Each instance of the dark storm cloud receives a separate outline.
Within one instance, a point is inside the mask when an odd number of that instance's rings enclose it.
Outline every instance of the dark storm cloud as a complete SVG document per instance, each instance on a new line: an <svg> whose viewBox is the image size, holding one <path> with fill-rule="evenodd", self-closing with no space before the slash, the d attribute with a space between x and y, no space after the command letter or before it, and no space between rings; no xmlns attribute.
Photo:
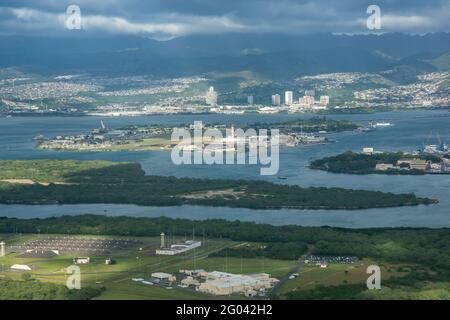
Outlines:
<svg viewBox="0 0 450 320"><path fill-rule="evenodd" d="M5 34L11 33L46 34L56 34L64 32L65 10L69 4L75 4L81 7L83 28L92 34L107 33L115 34L120 33L131 34L176 36L194 34L210 34L231 32L254 33L260 32L293 33L327 32L342 33L362 33L369 32L366 28L366 8L372 4L380 5L382 16L382 31L387 32L396 31L414 33L442 31L450 31L450 0L419 1L415 0L392 0L376 1L354 0L302 0L298 1L290 0L153 0L146 1L130 0L75 0L71 1L61 0L1 0L0 5L0 33Z"/></svg>

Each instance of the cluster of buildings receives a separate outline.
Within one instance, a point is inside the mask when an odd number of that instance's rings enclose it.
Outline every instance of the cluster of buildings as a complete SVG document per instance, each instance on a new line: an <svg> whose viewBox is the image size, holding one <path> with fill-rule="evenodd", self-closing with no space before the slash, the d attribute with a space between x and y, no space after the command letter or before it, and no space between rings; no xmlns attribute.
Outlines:
<svg viewBox="0 0 450 320"><path fill-rule="evenodd" d="M243 294L248 297L257 296L257 295L264 296L268 290L269 290L280 280L273 278L271 278L269 274L263 273L248 275L242 275L216 271L206 273L206 277L205 281L200 283L197 290L206 293L214 295L220 295Z"/></svg>
<svg viewBox="0 0 450 320"><path fill-rule="evenodd" d="M426 146L423 151L422 149L423 154L427 154L437 156L440 160L439 164L430 160L421 159L418 152L407 155L417 155L417 157L407 157L397 160L396 163L388 163L380 162L375 165L375 170L378 171L399 170L404 171L408 171L412 170L421 171L425 173L450 173L450 159L445 157L445 153L432 152L426 147L430 148L430 146ZM371 155L376 154L380 154L383 152L376 151L371 147L366 147L362 149L362 154ZM428 150L428 152L424 151Z"/></svg>
<svg viewBox="0 0 450 320"><path fill-rule="evenodd" d="M61 82L47 82L29 83L4 87L0 88L0 97L4 97L6 99L11 99L15 101L40 101L50 99L63 99L69 97L71 97L84 92L95 92L100 91L101 87L89 84L85 84L68 82Z"/></svg>
<svg viewBox="0 0 450 320"><path fill-rule="evenodd" d="M432 161L416 158L407 158L405 159L399 159L396 164L386 163L377 163L375 169L375 170L379 171L398 170L404 170L408 171L413 170L422 171L426 173L450 173L450 160L443 158L440 163L433 163Z"/></svg>
<svg viewBox="0 0 450 320"><path fill-rule="evenodd" d="M187 89L192 85L206 80L205 78L197 77L189 77L185 78L164 79L158 80L142 80L138 82L142 83L140 87L136 88L122 90L108 91L102 91L98 93L101 96L126 96L149 95L167 93L178 93L182 92Z"/></svg>
<svg viewBox="0 0 450 320"><path fill-rule="evenodd" d="M405 106L416 107L446 106L450 105L450 98L448 93L448 89L446 90L444 85L448 80L450 73L446 72L440 73L437 72L424 75L418 76L417 81L411 84L369 89L354 92L353 94L355 99L358 104L363 104L370 107L382 106L397 107Z"/></svg>
<svg viewBox="0 0 450 320"><path fill-rule="evenodd" d="M295 101L293 91L286 91L284 95L284 105L288 112L298 112L306 109L315 110L325 110L328 106L330 102L329 96L323 95L319 97L319 101L315 99L315 90L306 90L303 96L298 99L298 101ZM281 97L278 93L272 96L272 106L281 106Z"/></svg>
<svg viewBox="0 0 450 320"><path fill-rule="evenodd" d="M107 150L112 147L123 146L131 141L135 142L157 137L165 136L170 136L173 128L169 126L159 126L159 125L139 127L132 127L121 129L108 129L101 120L101 127L93 130L86 134L62 136L58 136L48 139L42 136L35 137L35 139L39 141L37 148L41 149L60 150L93 151L91 150Z"/></svg>
<svg viewBox="0 0 450 320"><path fill-rule="evenodd" d="M329 96L323 95L319 97L319 101L315 99L315 90L306 90L303 96L296 101L294 99L294 95L293 91L286 91L284 95L284 105L282 108L282 101L280 93L272 95L272 106L267 106L261 105L257 107L257 111L264 114L273 113L277 113L281 111L295 112L299 112L307 110L312 111L325 110L328 106L330 102ZM218 93L211 85L205 96L205 101L207 105L211 107L210 111L214 112L231 113L243 113L242 106L218 106ZM252 94L247 97L247 107L254 107L254 98Z"/></svg>
<svg viewBox="0 0 450 320"><path fill-rule="evenodd" d="M181 243L172 244L167 246L166 243L165 239L165 235L166 234L162 233L160 234L161 240L160 248L159 248L155 250L156 255L166 255L171 256L176 255L190 251L196 248L200 248L202 244L201 241L189 240L187 240Z"/></svg>
<svg viewBox="0 0 450 320"><path fill-rule="evenodd" d="M204 293L218 296L233 295L244 295L248 297L261 296L265 296L279 280L266 273L260 273L248 275L235 274L218 271L209 272L202 269L191 270L183 269L179 271L178 276L163 272L158 272L152 273L149 281L142 278L132 278L133 281L149 285L159 285L168 288L173 288L175 285L181 288L189 289Z"/></svg>

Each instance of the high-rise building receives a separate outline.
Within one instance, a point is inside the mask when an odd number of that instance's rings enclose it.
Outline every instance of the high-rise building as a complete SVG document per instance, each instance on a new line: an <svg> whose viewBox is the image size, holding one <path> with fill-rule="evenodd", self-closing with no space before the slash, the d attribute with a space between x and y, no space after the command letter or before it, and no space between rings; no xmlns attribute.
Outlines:
<svg viewBox="0 0 450 320"><path fill-rule="evenodd" d="M329 96L320 96L320 100L319 101L320 105L325 106L327 106L329 103Z"/></svg>
<svg viewBox="0 0 450 320"><path fill-rule="evenodd" d="M248 105L253 105L254 101L253 95L249 95L247 98Z"/></svg>
<svg viewBox="0 0 450 320"><path fill-rule="evenodd" d="M289 106L293 104L293 92L291 91L286 91L285 94L285 105Z"/></svg>
<svg viewBox="0 0 450 320"><path fill-rule="evenodd" d="M211 106L216 106L218 101L218 93L215 91L213 86L211 86L206 94L206 104L210 105Z"/></svg>
<svg viewBox="0 0 450 320"><path fill-rule="evenodd" d="M278 94L274 94L276 95L272 95L272 105L275 106L280 106L281 104L281 96Z"/></svg>
<svg viewBox="0 0 450 320"><path fill-rule="evenodd" d="M309 106L314 105L314 97L306 95L304 96L299 99L299 103L302 105L304 105Z"/></svg>

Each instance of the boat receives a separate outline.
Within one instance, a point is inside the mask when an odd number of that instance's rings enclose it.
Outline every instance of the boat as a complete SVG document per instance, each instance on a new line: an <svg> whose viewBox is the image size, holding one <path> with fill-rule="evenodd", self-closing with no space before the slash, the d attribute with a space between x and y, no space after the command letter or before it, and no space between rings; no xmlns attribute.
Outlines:
<svg viewBox="0 0 450 320"><path fill-rule="evenodd" d="M369 127L373 128L374 129L382 127L388 127L394 125L389 122L381 121L383 122L371 122L369 123Z"/></svg>
<svg viewBox="0 0 450 320"><path fill-rule="evenodd" d="M35 135L34 140L45 140L46 139L45 136L44 136L41 134L36 136Z"/></svg>
<svg viewBox="0 0 450 320"><path fill-rule="evenodd" d="M367 127L358 127L355 131L360 133L367 132L371 132L375 129L369 126Z"/></svg>
<svg viewBox="0 0 450 320"><path fill-rule="evenodd" d="M310 135L305 134L298 136L300 143L307 144L312 144L323 143L327 142L327 138L315 135Z"/></svg>

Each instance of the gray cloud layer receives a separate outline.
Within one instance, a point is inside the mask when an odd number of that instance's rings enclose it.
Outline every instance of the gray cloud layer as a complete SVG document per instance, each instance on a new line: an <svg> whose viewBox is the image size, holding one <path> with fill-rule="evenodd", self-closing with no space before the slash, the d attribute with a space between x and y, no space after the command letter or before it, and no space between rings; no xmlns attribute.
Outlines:
<svg viewBox="0 0 450 320"><path fill-rule="evenodd" d="M395 32L420 33L442 31L450 32L450 0L386 0L382 1L350 0L237 0L102 0L21 0L1 0L0 5L0 34L56 35L64 34L65 10L69 4L76 4L81 8L83 30L93 34L138 34L153 37L157 36L170 37L194 34L216 34L230 32L255 33L261 32L290 33L329 32L338 33L364 33L369 32L366 27L367 14L365 9L371 4L380 5L382 17L382 32Z"/></svg>

